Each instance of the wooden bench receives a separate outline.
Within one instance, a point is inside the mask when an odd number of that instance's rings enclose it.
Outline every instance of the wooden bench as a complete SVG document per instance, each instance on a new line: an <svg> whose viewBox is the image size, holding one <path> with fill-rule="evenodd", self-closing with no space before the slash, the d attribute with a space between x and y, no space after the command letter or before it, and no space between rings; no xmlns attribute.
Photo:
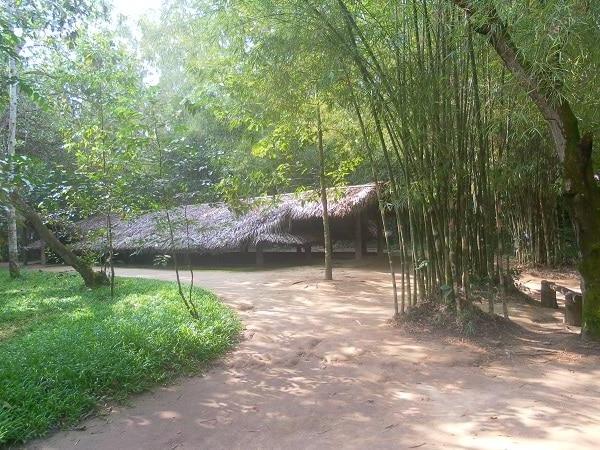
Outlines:
<svg viewBox="0 0 600 450"><path fill-rule="evenodd" d="M565 312L564 323L568 325L577 326L581 326L582 320L582 303L583 299L581 294L568 288L546 280L541 280L541 303L543 307L558 309L558 304L556 298L556 293L559 292L565 296Z"/></svg>

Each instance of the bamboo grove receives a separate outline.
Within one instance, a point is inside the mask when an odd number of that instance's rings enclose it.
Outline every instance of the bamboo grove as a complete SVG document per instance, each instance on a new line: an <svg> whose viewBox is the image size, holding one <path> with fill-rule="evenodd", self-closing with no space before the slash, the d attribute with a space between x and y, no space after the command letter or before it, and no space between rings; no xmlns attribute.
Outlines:
<svg viewBox="0 0 600 450"><path fill-rule="evenodd" d="M476 47L472 30L458 11L441 2L416 2L396 3L391 19L395 36L386 40L393 57L386 61L383 51L372 44L344 3L339 4L345 24L344 33L336 33L350 53L364 93L362 99L352 92L357 119L370 122L370 127L363 127L365 147L383 156L383 177L389 184L399 241L402 309L422 298L428 298L438 294L441 286L463 292L463 301L469 302L469 286L473 279L491 281L503 285L510 270L509 255L516 255L521 262L551 263L555 261L555 250L559 245L554 232L563 225L556 197L551 190L556 174L548 170L552 165L541 144L530 153L539 156L525 186L505 185L513 155L524 150L510 148L510 118L498 128L494 111L508 109L509 95L502 92L504 71L490 62L492 56L486 47Z"/></svg>
<svg viewBox="0 0 600 450"><path fill-rule="evenodd" d="M395 265L399 302L398 311L402 312L422 299L440 295L454 297L468 303L470 285L484 282L503 287L515 263L560 264L573 258L573 228L561 195L560 171L545 124L488 44L477 35L463 10L446 0L403 0L392 2L353 2L338 0L326 2L226 2L210 12L220 16L217 50L234 57L233 77L261 79L249 85L270 109L276 103L265 100L277 95L289 101L290 90L273 88L286 76L294 82L292 89L301 91L301 83L315 84L319 97L328 105L329 117L325 113L324 122L338 120L341 110L356 129L356 148L368 168L366 178L382 182L381 206ZM235 98L235 87L226 96ZM273 70L281 74L274 82Z"/></svg>

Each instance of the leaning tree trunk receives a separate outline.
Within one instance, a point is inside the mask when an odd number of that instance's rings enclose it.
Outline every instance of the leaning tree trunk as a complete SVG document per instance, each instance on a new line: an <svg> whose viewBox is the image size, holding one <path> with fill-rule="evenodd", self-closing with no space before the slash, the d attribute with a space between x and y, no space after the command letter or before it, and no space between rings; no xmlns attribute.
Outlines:
<svg viewBox="0 0 600 450"><path fill-rule="evenodd" d="M577 128L577 122L574 121L575 130L567 142L564 165L566 190L573 217L576 223L577 235L581 257L579 268L582 278L583 308L583 316L582 333L591 337L600 338L600 188L594 178L591 159L592 151L592 138L587 136L579 138Z"/></svg>
<svg viewBox="0 0 600 450"><path fill-rule="evenodd" d="M317 109L317 121L318 141L319 163L319 175L321 200L323 213L324 245L325 280L332 280L332 246L329 221L328 206L327 192L325 170L325 160L323 144L323 134L320 107L318 104Z"/></svg>
<svg viewBox="0 0 600 450"><path fill-rule="evenodd" d="M55 237L51 230L46 227L37 211L27 204L21 196L16 192L12 192L10 196L10 200L35 230L41 239L57 254L61 257L66 264L74 268L82 277L86 286L90 288L94 288L107 283L107 279L105 274L101 272L96 272L87 264L82 259L78 257Z"/></svg>
<svg viewBox="0 0 600 450"><path fill-rule="evenodd" d="M584 335L600 339L600 187L594 178L592 158L592 135L581 135L578 120L573 111L570 104L561 93L561 85L554 80L542 78L533 71L531 63L524 58L512 39L507 25L501 18L493 5L489 5L482 16L486 18L486 22L477 26L476 31L485 36L502 60L505 65L523 86L546 120L551 131L558 157L562 163L566 196L575 225L580 253L580 262L579 269L582 277L583 307L583 318L582 331ZM455 4L463 9L469 17L476 13L474 2L467 0L452 0Z"/></svg>
<svg viewBox="0 0 600 450"><path fill-rule="evenodd" d="M14 56L9 56L9 76L11 80L9 87L9 98L8 131L7 154L9 161L9 169L11 172L15 169L11 160L15 156L16 139L17 101L18 97L18 88L16 78L16 62ZM18 241L17 228L16 211L13 204L9 204L7 217L8 227L8 244L9 270L11 278L16 278L20 276L18 256Z"/></svg>

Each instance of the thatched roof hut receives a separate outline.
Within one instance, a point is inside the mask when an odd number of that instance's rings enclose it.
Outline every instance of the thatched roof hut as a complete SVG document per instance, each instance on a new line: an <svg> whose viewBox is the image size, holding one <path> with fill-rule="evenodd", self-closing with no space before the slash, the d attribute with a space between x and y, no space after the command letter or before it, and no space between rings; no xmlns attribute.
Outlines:
<svg viewBox="0 0 600 450"><path fill-rule="evenodd" d="M190 205L177 207L168 211L160 211L147 213L129 220L113 219L113 246L117 252L153 254L189 250L195 253L209 254L238 251L247 247L292 246L322 243L322 208L318 191L308 191L274 196L252 198L242 203L241 212L224 203ZM328 189L329 211L333 227L339 226L340 230L333 230L333 234L341 239L352 239L352 218L361 216L368 226L369 217L377 217L377 198L374 184L361 185ZM106 218L95 216L75 224L81 236L85 236L74 245L76 249L89 248L99 250L105 247L106 237ZM171 230L173 235L173 245L171 241ZM350 224L350 230L344 230Z"/></svg>

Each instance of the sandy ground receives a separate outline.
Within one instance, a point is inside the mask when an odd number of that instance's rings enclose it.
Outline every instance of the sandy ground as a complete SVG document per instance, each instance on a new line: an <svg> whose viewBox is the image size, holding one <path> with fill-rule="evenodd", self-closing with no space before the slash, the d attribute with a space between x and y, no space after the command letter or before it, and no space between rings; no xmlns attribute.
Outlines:
<svg viewBox="0 0 600 450"><path fill-rule="evenodd" d="M410 336L388 324L392 309L388 277L382 270L348 268L335 270L333 282L320 281L321 272L316 266L245 272L198 271L196 282L218 293L226 303L237 309L246 326L245 341L203 376L182 379L177 383L133 398L129 406L118 407L77 427L30 444L31 449L322 449L334 448L407 449L597 449L600 439L600 358L573 344L578 338L560 323L561 314L524 303L511 304L511 314L532 331L516 345L491 350L474 344L428 335ZM118 269L118 275L172 280L173 272L148 269Z"/></svg>

